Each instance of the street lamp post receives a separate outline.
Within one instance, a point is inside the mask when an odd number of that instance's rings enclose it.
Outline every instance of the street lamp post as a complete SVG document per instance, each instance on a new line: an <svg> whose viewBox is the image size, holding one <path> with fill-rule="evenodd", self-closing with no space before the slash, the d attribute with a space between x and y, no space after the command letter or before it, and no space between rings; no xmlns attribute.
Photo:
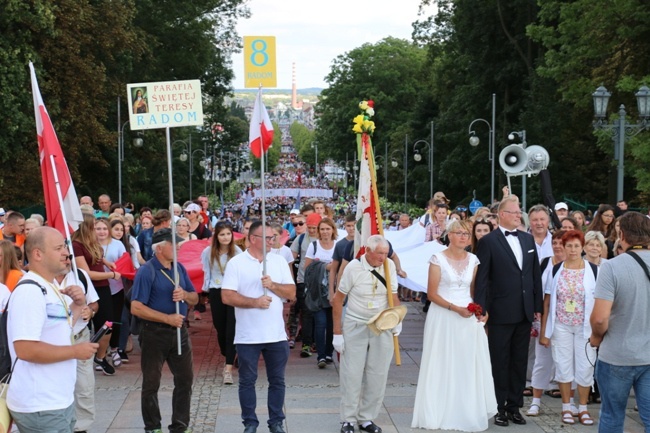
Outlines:
<svg viewBox="0 0 650 433"><path fill-rule="evenodd" d="M492 119L491 123L484 119L480 118L474 119L470 124L468 129L470 137L469 142L471 146L476 147L480 142L479 138L475 135L475 131L471 129L475 122L483 122L489 127L489 138L488 147L489 161L491 161L491 203L494 203L495 193L495 130L496 98L495 94L492 94Z"/></svg>
<svg viewBox="0 0 650 433"><path fill-rule="evenodd" d="M186 150L184 150L179 159L184 162L188 160L188 154L189 156L189 199L191 200L193 199L192 184L193 162L192 140L192 136L191 131L187 140L176 140L173 144L178 142L182 143L186 146ZM204 153L205 157L205 153L202 149L197 149Z"/></svg>
<svg viewBox="0 0 650 433"><path fill-rule="evenodd" d="M315 150L315 169L314 174L317 175L319 170L318 165L318 143L315 141L311 143L311 147Z"/></svg>
<svg viewBox="0 0 650 433"><path fill-rule="evenodd" d="M408 137L406 134L405 141L405 146L403 151L399 150L396 150L391 153L391 163L392 167L397 168L399 164L397 160L394 155L401 152L403 155L404 191L404 203L406 207L407 201L407 181L408 159L407 155L408 153Z"/></svg>
<svg viewBox="0 0 650 433"><path fill-rule="evenodd" d="M525 149L527 147L526 134L526 130L522 130L520 131L513 131L508 134L508 141L514 144L518 144L520 146ZM522 176L522 192L521 201L522 209L526 210L527 196L527 176ZM508 177L508 186L511 193L512 191L510 188L510 177Z"/></svg>
<svg viewBox="0 0 650 433"><path fill-rule="evenodd" d="M428 142L425 140L419 140L414 143L413 148L414 156L414 160L417 162L421 161L422 157L420 152L417 149L418 144L422 143L427 147L428 153L428 169L430 173L430 193L429 198L433 197L433 175L434 171L433 166L434 137L434 124L432 120L431 124L430 137L430 141Z"/></svg>
<svg viewBox="0 0 650 433"><path fill-rule="evenodd" d="M118 147L118 201L121 205L122 201L122 163L124 159L124 127L130 122L128 121L124 122L124 124L121 124L121 115L120 98L118 95L117 100L117 107ZM142 147L143 143L143 139L139 137L133 138L133 145L136 147Z"/></svg>
<svg viewBox="0 0 650 433"><path fill-rule="evenodd" d="M614 142L614 160L617 160L617 201L624 200L624 150L626 138L630 138L636 135L642 131L650 128L650 123L648 120L650 117L650 89L644 85L635 94L638 106L639 123L633 124L628 122L625 107L622 103L618 112L619 118L609 123L605 120L607 113L607 106L611 95L604 86L598 87L596 91L592 94L594 103L595 119L593 123L594 130L603 129L609 131Z"/></svg>
<svg viewBox="0 0 650 433"><path fill-rule="evenodd" d="M199 153L203 154L203 157L201 166L203 167L205 164L206 155L204 150L200 149L195 149L190 153L183 151L179 158L182 162L188 161L188 154L189 156L189 171L190 193L190 201L193 197L192 192L192 185L194 162L194 154L198 152ZM204 196L205 194L205 181L204 183Z"/></svg>

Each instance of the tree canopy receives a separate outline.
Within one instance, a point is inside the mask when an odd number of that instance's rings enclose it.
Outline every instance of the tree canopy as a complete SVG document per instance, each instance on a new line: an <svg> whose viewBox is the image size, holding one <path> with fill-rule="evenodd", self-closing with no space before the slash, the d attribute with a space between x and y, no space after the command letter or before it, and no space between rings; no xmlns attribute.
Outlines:
<svg viewBox="0 0 650 433"><path fill-rule="evenodd" d="M226 123L227 113L222 101L230 90L232 76L230 55L241 47L233 26L237 19L249 15L243 0L200 0L189 2L158 2L149 0L114 2L102 2L70 0L25 2L18 0L6 0L0 8L0 25L3 29L0 39L0 131L0 163L3 173L0 202L16 207L37 203L43 200L28 66L28 61L33 60L45 104L51 117L78 192L84 194L109 193L117 202L117 154L118 132L124 125L117 125L117 97L122 96L122 113L126 113L126 83L137 82L201 79L204 99L205 126L218 122ZM159 131L144 132L144 146L138 150L129 144L135 136L126 125L123 197L140 205L165 203L166 177L164 134ZM181 139L195 133L196 149L205 141L214 144L210 133L199 131L174 131ZM188 199L187 169L179 172L179 200ZM241 140L240 133L232 133L232 140ZM230 141L225 146L233 147L242 142Z"/></svg>

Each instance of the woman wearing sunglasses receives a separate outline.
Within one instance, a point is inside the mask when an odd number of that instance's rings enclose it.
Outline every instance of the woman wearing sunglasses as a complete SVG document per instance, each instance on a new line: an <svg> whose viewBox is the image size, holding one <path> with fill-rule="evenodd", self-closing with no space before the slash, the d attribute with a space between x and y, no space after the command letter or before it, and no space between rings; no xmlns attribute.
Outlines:
<svg viewBox="0 0 650 433"><path fill-rule="evenodd" d="M184 216L188 219L190 223L189 232L194 234L197 239L206 239L212 236L211 232L203 221L200 215L201 210L200 206L194 203L190 203L184 210Z"/></svg>

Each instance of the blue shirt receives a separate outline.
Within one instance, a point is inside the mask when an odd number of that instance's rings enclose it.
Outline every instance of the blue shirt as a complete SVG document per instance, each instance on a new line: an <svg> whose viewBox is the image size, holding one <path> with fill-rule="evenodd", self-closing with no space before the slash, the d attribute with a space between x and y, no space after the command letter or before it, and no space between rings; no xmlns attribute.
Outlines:
<svg viewBox="0 0 650 433"><path fill-rule="evenodd" d="M155 256L141 267L136 274L132 289L132 300L138 301L152 309L167 314L176 314L176 309L175 303L172 299L172 293L174 289L174 274L172 269L165 268ZM187 292L196 292L186 270L182 264L178 263L177 265L179 273L179 286ZM187 304L183 302L179 302L180 314L187 317Z"/></svg>
<svg viewBox="0 0 650 433"><path fill-rule="evenodd" d="M141 231L137 237L137 241L141 250L141 254L144 260L148 261L153 258L152 240L153 232L153 228L149 228Z"/></svg>

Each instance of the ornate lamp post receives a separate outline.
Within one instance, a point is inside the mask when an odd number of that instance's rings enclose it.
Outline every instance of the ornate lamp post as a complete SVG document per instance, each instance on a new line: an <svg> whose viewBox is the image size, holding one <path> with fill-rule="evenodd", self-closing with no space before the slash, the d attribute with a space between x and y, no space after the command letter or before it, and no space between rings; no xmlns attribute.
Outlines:
<svg viewBox="0 0 650 433"><path fill-rule="evenodd" d="M624 200L624 150L626 138L630 138L636 135L642 131L650 128L650 123L648 120L650 117L650 89L644 85L635 94L638 106L639 123L633 124L628 121L625 106L621 103L618 113L618 119L615 119L609 124L606 119L607 113L607 106L611 95L604 86L599 86L592 95L594 104L594 115L595 119L593 123L594 130L604 129L609 131L614 143L614 160L618 161L617 168L617 201Z"/></svg>
<svg viewBox="0 0 650 433"><path fill-rule="evenodd" d="M425 140L419 140L415 142L413 146L414 158L415 162L420 162L422 158L421 152L417 148L419 144L423 144L428 152L427 163L428 161L428 168L430 175L430 191L429 198L433 197L433 172L434 174L433 165L434 137L434 124L432 120L431 124L430 137L430 141L428 142Z"/></svg>
<svg viewBox="0 0 650 433"><path fill-rule="evenodd" d="M491 203L494 203L495 193L495 129L494 131L495 123L495 110L496 98L495 94L492 94L492 119L491 123L484 119L480 118L474 119L470 124L468 130L470 137L469 141L470 145L474 147L478 146L480 142L479 138L475 135L475 131L472 128L475 122L483 122L488 126L489 130L488 153L488 157L491 162Z"/></svg>

